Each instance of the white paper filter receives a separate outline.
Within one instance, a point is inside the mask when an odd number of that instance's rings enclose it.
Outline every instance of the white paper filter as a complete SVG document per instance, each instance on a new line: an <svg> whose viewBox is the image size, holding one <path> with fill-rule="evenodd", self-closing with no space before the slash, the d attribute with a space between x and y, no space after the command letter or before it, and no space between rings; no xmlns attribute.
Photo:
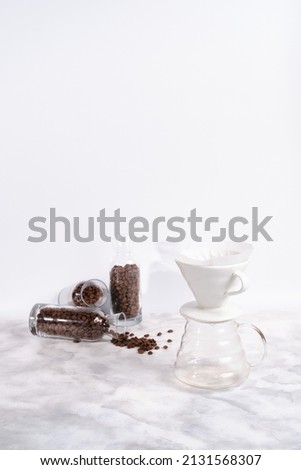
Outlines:
<svg viewBox="0 0 301 470"><path fill-rule="evenodd" d="M253 249L252 245L245 243L234 243L232 244L227 243L221 244L217 247L214 245L202 248L193 248L187 249L176 254L176 260L187 264L209 266L217 266L238 264L247 261L250 257Z"/></svg>

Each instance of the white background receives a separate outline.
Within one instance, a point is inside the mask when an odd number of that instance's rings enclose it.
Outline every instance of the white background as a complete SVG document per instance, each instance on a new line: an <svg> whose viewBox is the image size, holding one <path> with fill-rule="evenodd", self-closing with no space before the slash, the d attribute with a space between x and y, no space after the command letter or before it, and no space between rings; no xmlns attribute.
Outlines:
<svg viewBox="0 0 301 470"><path fill-rule="evenodd" d="M69 217L80 216L84 232L88 216L97 216L100 209L105 208L110 215L118 207L126 217L142 215L151 219L160 215L187 217L191 208L196 207L200 216L220 216L224 222L237 215L250 218L251 206L258 206L262 216L274 215L268 227L275 242L269 243L262 239L256 244L249 271L253 287L243 298L245 303L288 306L292 303L299 306L300 276L300 198L301 34L300 30L301 8L298 0L223 1L167 0L0 1L0 143L2 163L0 177L1 205L1 315L26 315L36 301L52 301L62 286L90 277L108 278L109 263L112 253L110 246L97 240L93 243L28 243L28 220L35 216L49 216L49 207L56 207L58 214ZM175 310L191 296L177 271L161 262L155 246L151 242L138 245L136 252L142 267L144 312Z"/></svg>

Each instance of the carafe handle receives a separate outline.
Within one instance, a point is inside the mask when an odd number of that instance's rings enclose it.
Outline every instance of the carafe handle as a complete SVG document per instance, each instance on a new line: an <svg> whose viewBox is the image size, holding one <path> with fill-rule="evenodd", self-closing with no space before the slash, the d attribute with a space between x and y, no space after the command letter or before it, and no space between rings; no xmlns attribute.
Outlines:
<svg viewBox="0 0 301 470"><path fill-rule="evenodd" d="M252 324L246 323L240 323L239 325L238 323L238 328L250 328L254 330L260 337L262 341L263 347L263 353L259 361L253 364L251 364L248 360L248 364L251 366L249 367L255 367L259 365L263 360L265 357L267 353L267 341L262 331L256 326Z"/></svg>

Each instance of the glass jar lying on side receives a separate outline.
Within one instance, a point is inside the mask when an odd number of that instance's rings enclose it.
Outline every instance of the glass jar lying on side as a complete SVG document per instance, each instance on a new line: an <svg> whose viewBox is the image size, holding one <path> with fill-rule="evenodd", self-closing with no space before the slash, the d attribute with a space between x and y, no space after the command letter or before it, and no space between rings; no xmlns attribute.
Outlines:
<svg viewBox="0 0 301 470"><path fill-rule="evenodd" d="M105 334L113 336L118 330L119 324L119 320L124 323L125 318L124 314L106 316L98 309L87 308L55 305L38 303L34 305L30 313L29 320L29 328L32 334L40 337L53 338L70 339L76 342L85 341L100 341ZM111 322L115 326L111 327Z"/></svg>
<svg viewBox="0 0 301 470"><path fill-rule="evenodd" d="M98 279L91 279L86 281L82 281L62 289L58 296L58 303L61 305L72 305L84 307L100 307L105 304L108 298L109 294L108 288L104 282Z"/></svg>

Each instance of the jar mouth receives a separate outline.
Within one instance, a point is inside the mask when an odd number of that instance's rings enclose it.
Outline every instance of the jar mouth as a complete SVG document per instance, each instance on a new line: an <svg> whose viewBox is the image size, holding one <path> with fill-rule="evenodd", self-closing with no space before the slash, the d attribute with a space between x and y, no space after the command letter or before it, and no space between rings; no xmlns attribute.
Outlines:
<svg viewBox="0 0 301 470"><path fill-rule="evenodd" d="M34 321L35 320L31 317L29 320L29 329L32 335L36 336L37 334L36 327Z"/></svg>
<svg viewBox="0 0 301 470"><path fill-rule="evenodd" d="M32 308L29 315L29 324L28 322L29 329L32 335L37 336L36 322L36 318L37 310L42 306L46 305L47 304L36 303Z"/></svg>
<svg viewBox="0 0 301 470"><path fill-rule="evenodd" d="M105 283L98 279L91 279L84 282L81 288L80 292L80 296L81 300L85 306L90 307L101 307L107 301L108 297L108 289Z"/></svg>

